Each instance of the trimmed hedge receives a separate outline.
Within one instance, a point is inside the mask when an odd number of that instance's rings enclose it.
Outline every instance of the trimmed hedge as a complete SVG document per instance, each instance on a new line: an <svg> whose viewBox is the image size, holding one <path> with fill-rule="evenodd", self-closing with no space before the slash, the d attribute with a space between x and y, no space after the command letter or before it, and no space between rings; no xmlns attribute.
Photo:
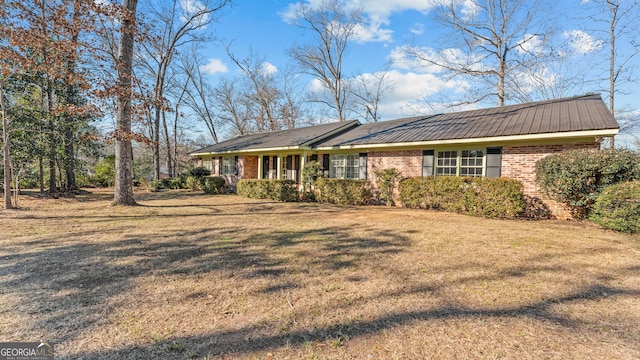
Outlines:
<svg viewBox="0 0 640 360"><path fill-rule="evenodd" d="M295 180L257 179L244 179L237 182L237 194L241 196L250 198L267 199L290 202L299 201L299 195L297 186Z"/></svg>
<svg viewBox="0 0 640 360"><path fill-rule="evenodd" d="M503 178L476 178L443 176L441 177L415 177L402 180L399 185L400 200L405 207L440 210L494 218L514 218L521 215L525 208L522 182L516 180Z"/></svg>
<svg viewBox="0 0 640 360"><path fill-rule="evenodd" d="M640 154L627 150L605 150L597 151L585 149L568 151L548 156L541 159L536 163L536 181L542 191L552 199L567 205L572 209L573 215L577 218L584 218L588 215L598 196L605 187L618 183L640 179Z"/></svg>
<svg viewBox="0 0 640 360"><path fill-rule="evenodd" d="M345 205L363 205L368 204L372 197L372 194L368 187L367 180L338 179L318 178L314 184L314 188L316 195L316 201L323 203L327 203Z"/></svg>
<svg viewBox="0 0 640 360"><path fill-rule="evenodd" d="M222 193L222 191L226 182L224 178L215 176L213 177L210 176L206 177L200 178L200 186L204 193L209 195L218 194Z"/></svg>
<svg viewBox="0 0 640 360"><path fill-rule="evenodd" d="M607 228L623 232L634 233L640 232L640 181L635 181L616 184L608 187L603 190L596 200L589 218L595 223Z"/></svg>

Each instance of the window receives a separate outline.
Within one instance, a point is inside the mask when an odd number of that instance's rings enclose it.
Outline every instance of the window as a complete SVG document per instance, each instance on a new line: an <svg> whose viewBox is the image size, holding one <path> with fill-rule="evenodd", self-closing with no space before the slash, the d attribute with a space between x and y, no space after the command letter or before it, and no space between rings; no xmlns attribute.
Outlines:
<svg viewBox="0 0 640 360"><path fill-rule="evenodd" d="M483 160L484 152L481 150L463 150L461 155L460 176L481 177L483 174L483 166L484 168Z"/></svg>
<svg viewBox="0 0 640 360"><path fill-rule="evenodd" d="M351 179L359 179L359 154L337 154L331 156L330 166L330 178Z"/></svg>
<svg viewBox="0 0 640 360"><path fill-rule="evenodd" d="M438 151L437 156L437 160L436 175L453 176L457 175L457 151Z"/></svg>
<svg viewBox="0 0 640 360"><path fill-rule="evenodd" d="M450 176L481 177L484 173L484 159L485 151L483 150L471 149L473 150L463 150L459 151L455 150L445 151L437 151L436 168L436 176ZM425 155L423 155L423 162L425 161ZM423 175L425 165L423 164Z"/></svg>
<svg viewBox="0 0 640 360"><path fill-rule="evenodd" d="M202 166L207 169L212 171L213 169L213 159L211 158L203 158L202 162Z"/></svg>
<svg viewBox="0 0 640 360"><path fill-rule="evenodd" d="M232 157L223 157L222 159L221 174L224 175L237 175L237 157L236 157L230 156Z"/></svg>

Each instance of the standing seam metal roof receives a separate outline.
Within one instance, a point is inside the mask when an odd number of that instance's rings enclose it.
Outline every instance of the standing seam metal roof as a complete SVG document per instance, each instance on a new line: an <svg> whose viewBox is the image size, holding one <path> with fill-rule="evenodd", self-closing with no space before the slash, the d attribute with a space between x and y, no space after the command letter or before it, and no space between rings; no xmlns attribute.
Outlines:
<svg viewBox="0 0 640 360"><path fill-rule="evenodd" d="M561 99L444 114L414 117L362 125L344 133L317 142L312 146L319 147L414 142L482 138L523 135L595 130L618 129L618 125L599 94L594 94Z"/></svg>

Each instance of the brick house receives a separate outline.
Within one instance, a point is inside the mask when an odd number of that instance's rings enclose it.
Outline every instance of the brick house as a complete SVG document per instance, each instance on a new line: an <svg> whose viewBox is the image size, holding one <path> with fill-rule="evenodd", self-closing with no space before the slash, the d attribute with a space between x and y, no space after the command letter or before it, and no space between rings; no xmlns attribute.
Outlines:
<svg viewBox="0 0 640 360"><path fill-rule="evenodd" d="M584 148L599 149L602 138L617 135L619 127L598 93L568 98L444 114L421 116L361 125L358 121L341 122L237 137L193 152L200 165L211 169L213 174L224 177L231 187L240 179L293 179L300 182L302 168L308 160L320 161L327 177L340 178L368 179L376 190L375 170L395 167L406 177L423 176L477 176L514 178L523 182L526 196L542 197L535 183L534 167L537 160L550 154L566 150ZM556 217L566 217L566 212L559 204L544 199Z"/></svg>

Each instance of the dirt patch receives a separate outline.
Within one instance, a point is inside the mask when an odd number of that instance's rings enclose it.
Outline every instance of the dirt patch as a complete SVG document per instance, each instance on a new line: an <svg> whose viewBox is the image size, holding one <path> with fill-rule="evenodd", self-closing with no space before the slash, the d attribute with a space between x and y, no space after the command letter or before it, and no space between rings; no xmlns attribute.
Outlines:
<svg viewBox="0 0 640 360"><path fill-rule="evenodd" d="M54 342L60 359L109 359L336 358L340 359L447 358L587 358L640 359L640 237L614 233L576 222L490 220L446 213L382 207L339 207L305 203L295 204L245 199L230 195L209 196L185 191L135 194L140 207L109 207L113 191L94 189L71 199L20 198L25 210L3 212L0 224L0 338L4 341L36 341L43 339Z"/></svg>

